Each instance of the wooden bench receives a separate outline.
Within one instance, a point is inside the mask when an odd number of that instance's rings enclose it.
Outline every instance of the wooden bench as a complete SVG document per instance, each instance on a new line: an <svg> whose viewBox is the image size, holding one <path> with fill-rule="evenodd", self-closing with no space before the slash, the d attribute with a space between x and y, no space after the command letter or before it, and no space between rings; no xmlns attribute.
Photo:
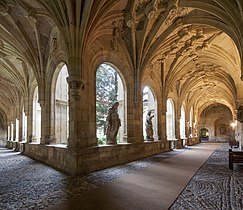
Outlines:
<svg viewBox="0 0 243 210"><path fill-rule="evenodd" d="M229 149L229 169L232 170L233 170L233 163L243 163L243 151L232 151L232 149Z"/></svg>

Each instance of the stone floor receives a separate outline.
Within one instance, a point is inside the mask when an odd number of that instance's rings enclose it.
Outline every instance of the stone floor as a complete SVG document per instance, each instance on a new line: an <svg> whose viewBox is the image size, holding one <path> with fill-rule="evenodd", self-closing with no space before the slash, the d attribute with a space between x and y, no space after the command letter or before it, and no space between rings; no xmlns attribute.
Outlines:
<svg viewBox="0 0 243 210"><path fill-rule="evenodd" d="M124 165L111 168L96 172L91 173L85 176L67 176L58 171L27 157L18 152L2 147L0 147L0 210L26 209L42 209L57 204L62 201L69 199L75 195L79 195L83 192L97 187L103 184L140 169L148 166L154 162L166 158L168 158L184 151L185 150L176 150L156 156L137 161L132 162Z"/></svg>
<svg viewBox="0 0 243 210"><path fill-rule="evenodd" d="M171 207L170 210L203 210L207 209L220 210L243 210L243 164L234 164L234 170L229 170L228 165L228 151L229 147L228 144L221 144L220 148L215 151L198 171Z"/></svg>
<svg viewBox="0 0 243 210"><path fill-rule="evenodd" d="M83 192L90 190L125 175L149 166L153 163L172 156L190 149L190 147L165 153L138 161L92 173L85 176L68 176L47 166L35 161L12 150L0 147L0 210L22 210L30 210L42 209L57 204ZM234 171L228 170L228 145L223 143L220 148L214 152L193 178L171 207L171 210L194 209L198 210L203 209L226 210L231 209L237 210L243 209L243 166L239 164L234 165Z"/></svg>

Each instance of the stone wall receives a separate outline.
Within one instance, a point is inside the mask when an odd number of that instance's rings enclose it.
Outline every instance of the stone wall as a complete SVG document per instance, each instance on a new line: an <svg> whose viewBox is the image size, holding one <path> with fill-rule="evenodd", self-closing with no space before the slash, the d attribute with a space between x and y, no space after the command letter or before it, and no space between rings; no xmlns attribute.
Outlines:
<svg viewBox="0 0 243 210"><path fill-rule="evenodd" d="M201 115L200 117L199 126L199 130L203 128L207 129L209 133L209 141L229 141L232 135L232 132L230 126L231 123L233 118L230 110L226 106L217 104L219 105L215 106L211 106L204 110Z"/></svg>
<svg viewBox="0 0 243 210"><path fill-rule="evenodd" d="M86 148L77 153L75 152L70 152L68 148L64 148L45 145L35 144L23 144L24 146L23 154L42 162L55 168L68 174L83 174L102 169L121 164L129 162L146 157L160 153L166 151L164 145L162 141L155 141L153 142L146 142L138 144L120 144L113 146L98 146Z"/></svg>

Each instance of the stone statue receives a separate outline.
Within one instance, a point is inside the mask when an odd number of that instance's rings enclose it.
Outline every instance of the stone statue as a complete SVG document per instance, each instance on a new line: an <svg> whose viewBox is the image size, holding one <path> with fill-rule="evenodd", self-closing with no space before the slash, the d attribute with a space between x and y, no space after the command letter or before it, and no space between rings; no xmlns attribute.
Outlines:
<svg viewBox="0 0 243 210"><path fill-rule="evenodd" d="M106 143L109 144L116 144L116 138L120 125L121 127L121 122L119 118L119 116L117 112L118 106L119 106L119 102L115 102L108 110L108 114L106 120L107 124L106 135Z"/></svg>
<svg viewBox="0 0 243 210"><path fill-rule="evenodd" d="M145 121L146 131L146 140L151 141L153 141L154 140L153 135L153 129L152 118L155 116L151 114L153 113L151 112L153 111L149 110L146 117L146 123Z"/></svg>

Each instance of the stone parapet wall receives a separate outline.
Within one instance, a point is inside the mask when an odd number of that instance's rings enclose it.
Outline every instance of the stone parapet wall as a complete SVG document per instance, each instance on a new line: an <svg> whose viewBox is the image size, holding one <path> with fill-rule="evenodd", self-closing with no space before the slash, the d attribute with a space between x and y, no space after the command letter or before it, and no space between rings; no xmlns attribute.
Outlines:
<svg viewBox="0 0 243 210"><path fill-rule="evenodd" d="M187 141L187 145L189 146L194 145L199 143L199 138L197 137L193 137L195 138L188 138Z"/></svg>
<svg viewBox="0 0 243 210"><path fill-rule="evenodd" d="M68 174L73 174L76 170L76 164L75 155L70 153L67 148L63 148L59 147L45 145L35 144L31 144L27 143L25 144L24 145L23 154L48 165L61 171Z"/></svg>
<svg viewBox="0 0 243 210"><path fill-rule="evenodd" d="M36 144L24 144L24 149L23 154L42 162L68 174L84 174L103 169L125 163L144 158L153 155L158 154L165 151L163 141L155 141L153 142L147 142L136 144L121 144L109 146L110 145L84 148L78 152L70 152L68 148L64 148L52 146Z"/></svg>

